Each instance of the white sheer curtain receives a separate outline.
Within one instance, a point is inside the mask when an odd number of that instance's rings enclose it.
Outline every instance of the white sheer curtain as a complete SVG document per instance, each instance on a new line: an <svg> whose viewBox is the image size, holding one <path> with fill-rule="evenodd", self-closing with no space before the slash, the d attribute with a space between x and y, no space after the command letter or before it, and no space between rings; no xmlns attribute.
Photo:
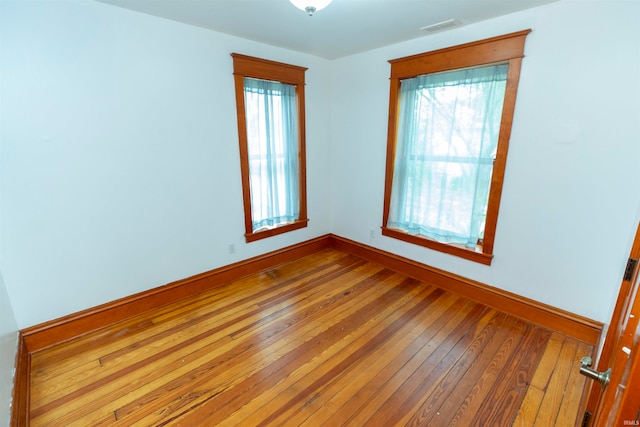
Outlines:
<svg viewBox="0 0 640 427"><path fill-rule="evenodd" d="M245 107L246 113L253 231L295 221L299 216L299 172L297 107L295 86L272 81L244 78Z"/></svg>
<svg viewBox="0 0 640 427"><path fill-rule="evenodd" d="M403 230L411 234L420 234L441 242L464 244L474 248L483 232L492 171L495 157L502 111L508 65L504 64L420 76L401 81L398 130L388 227Z"/></svg>

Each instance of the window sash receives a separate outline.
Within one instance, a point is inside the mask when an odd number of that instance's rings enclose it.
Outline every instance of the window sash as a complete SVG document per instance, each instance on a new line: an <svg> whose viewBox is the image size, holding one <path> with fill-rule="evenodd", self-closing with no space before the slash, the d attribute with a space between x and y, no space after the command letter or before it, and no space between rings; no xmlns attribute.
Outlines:
<svg viewBox="0 0 640 427"><path fill-rule="evenodd" d="M399 98L399 114L396 141L396 150L388 220L386 226L414 235L422 235L440 242L461 244L474 249L483 234L494 161L496 155L508 69L508 64L493 65L418 76L400 81Z"/></svg>
<svg viewBox="0 0 640 427"><path fill-rule="evenodd" d="M250 188L252 211L252 232L267 229L296 221L300 215L300 205L298 139L296 86L278 82L244 77L244 90L246 117Z"/></svg>

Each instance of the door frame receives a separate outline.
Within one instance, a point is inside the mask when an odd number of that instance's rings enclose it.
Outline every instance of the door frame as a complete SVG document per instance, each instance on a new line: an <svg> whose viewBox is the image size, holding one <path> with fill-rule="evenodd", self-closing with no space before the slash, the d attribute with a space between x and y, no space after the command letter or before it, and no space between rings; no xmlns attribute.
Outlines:
<svg viewBox="0 0 640 427"><path fill-rule="evenodd" d="M619 356L624 339L627 349L632 348L631 375L640 371L640 357L636 354L640 348L640 344L633 345L634 337L638 324L638 317L640 317L640 298L637 298L640 274L637 262L630 273L625 271L616 303L598 362L596 370L601 372L613 367L610 385L603 390L599 383L593 381L588 390L588 394L585 417L587 413L592 414L591 419L583 419L581 426L600 426L608 423L612 410L616 410L615 419L621 420L627 410L624 405L625 397L622 395L623 403L618 407L614 408L615 398L615 389L623 375L623 371L627 361ZM639 222L630 253L629 259L640 260L640 224ZM630 396L628 392L622 394ZM625 335L632 333L631 337ZM636 315L631 315L633 311Z"/></svg>

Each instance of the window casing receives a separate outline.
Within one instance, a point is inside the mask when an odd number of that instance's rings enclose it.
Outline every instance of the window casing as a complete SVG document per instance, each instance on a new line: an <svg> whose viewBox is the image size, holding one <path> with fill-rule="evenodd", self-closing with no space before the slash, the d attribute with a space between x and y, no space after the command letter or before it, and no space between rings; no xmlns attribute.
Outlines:
<svg viewBox="0 0 640 427"><path fill-rule="evenodd" d="M514 108L525 39L530 30L519 32L391 61L389 121L382 234L388 236L489 265L493 257L494 240ZM477 185L480 196L476 196L473 213L475 219L468 228L475 229L465 240L449 225L471 221L460 217L457 206L470 203L462 196L448 205L442 204L438 189L431 187L427 176L436 176L441 188L455 194L454 187L460 185L462 172L465 167L469 176L484 176L484 180L473 181L472 186ZM469 109L478 94L485 98L474 106L470 114L460 115L459 111L449 115L456 125L450 128L437 119L448 108L457 111L459 105L445 100L461 88L474 95L462 95L464 109ZM440 222L433 213L434 204L449 218ZM411 205L401 199L412 193L417 193L418 202ZM473 161L465 160L471 151L478 151ZM473 128L484 130L481 138ZM459 134L476 134L471 139ZM474 140L482 141L474 148ZM486 111L484 104L493 106ZM485 133L494 135L488 139Z"/></svg>
<svg viewBox="0 0 640 427"><path fill-rule="evenodd" d="M304 90L305 68L233 53L234 74L242 181L246 242L250 242L307 226L306 189Z"/></svg>

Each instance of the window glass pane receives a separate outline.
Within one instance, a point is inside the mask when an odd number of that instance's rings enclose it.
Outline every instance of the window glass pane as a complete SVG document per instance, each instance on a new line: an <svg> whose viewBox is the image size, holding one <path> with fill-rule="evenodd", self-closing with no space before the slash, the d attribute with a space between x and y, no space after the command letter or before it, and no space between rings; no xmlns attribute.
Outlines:
<svg viewBox="0 0 640 427"><path fill-rule="evenodd" d="M508 65L502 64L419 76L401 81L399 97L399 113L396 152L389 215L387 226L400 229L412 234L420 234L442 242L463 244L474 248L483 232L494 159L495 159L505 91Z"/></svg>
<svg viewBox="0 0 640 427"><path fill-rule="evenodd" d="M249 78L244 78L245 109L247 128L247 138L249 165L249 176L251 199L253 231L270 228L283 224L293 222L298 219L300 210L299 187L298 126L296 108L296 86L272 81Z"/></svg>

